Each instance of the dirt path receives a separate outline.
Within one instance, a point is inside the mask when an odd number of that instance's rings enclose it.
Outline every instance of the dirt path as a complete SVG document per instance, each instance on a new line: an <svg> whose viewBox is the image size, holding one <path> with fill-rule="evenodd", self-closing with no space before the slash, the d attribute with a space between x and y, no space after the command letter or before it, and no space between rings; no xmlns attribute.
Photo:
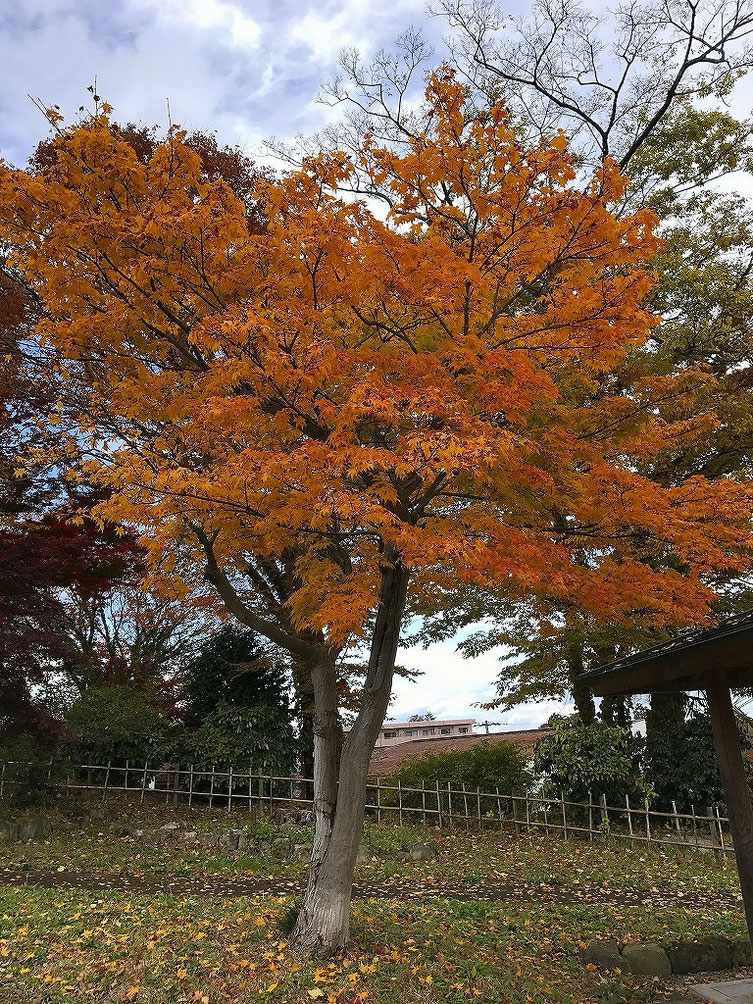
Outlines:
<svg viewBox="0 0 753 1004"><path fill-rule="evenodd" d="M467 901L502 901L526 903L551 903L568 904L610 902L625 905L665 905L710 908L740 903L740 896L717 893L681 893L656 887L649 890L632 887L569 886L519 882L476 884L435 880L391 879L375 882L360 880L354 884L354 895L360 899L381 898L426 901L444 899ZM238 876L198 873L194 876L144 873L65 871L0 867L0 886L40 886L45 888L130 891L136 893L165 893L179 896L200 895L227 896L293 896L302 894L304 884L302 879L271 878L246 874Z"/></svg>

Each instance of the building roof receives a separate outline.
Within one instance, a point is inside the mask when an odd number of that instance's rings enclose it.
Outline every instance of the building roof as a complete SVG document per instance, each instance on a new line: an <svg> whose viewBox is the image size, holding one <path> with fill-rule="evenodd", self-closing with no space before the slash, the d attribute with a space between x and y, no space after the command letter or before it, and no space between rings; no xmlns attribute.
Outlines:
<svg viewBox="0 0 753 1004"><path fill-rule="evenodd" d="M452 750L466 750L487 741L492 743L509 742L523 751L530 751L538 740L551 733L551 729L539 728L539 729L511 731L497 733L426 737L375 749L373 753L369 769L369 776L387 776L395 772L407 758L429 753L437 753Z"/></svg>
<svg viewBox="0 0 753 1004"><path fill-rule="evenodd" d="M704 678L716 670L726 670L730 687L753 686L753 609L722 620L714 628L688 630L666 641L583 674L583 679L598 696L678 690L704 690Z"/></svg>
<svg viewBox="0 0 753 1004"><path fill-rule="evenodd" d="M475 725L475 719L471 718L465 718L463 719L422 719L411 721L383 721L382 730L387 729L387 730L408 728L423 728L444 726ZM349 730L348 726L345 731Z"/></svg>

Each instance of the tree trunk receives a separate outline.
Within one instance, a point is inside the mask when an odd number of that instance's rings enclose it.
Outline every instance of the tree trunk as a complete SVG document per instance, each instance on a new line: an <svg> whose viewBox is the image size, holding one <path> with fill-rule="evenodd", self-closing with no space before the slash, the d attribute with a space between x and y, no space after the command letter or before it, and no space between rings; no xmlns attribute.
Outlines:
<svg viewBox="0 0 753 1004"><path fill-rule="evenodd" d="M302 787L302 797L313 802L314 796L313 782L314 772L314 731L315 709L313 675L315 667L312 663L298 658L293 658L292 673L295 697L296 709L300 722L301 774L306 780Z"/></svg>
<svg viewBox="0 0 753 1004"><path fill-rule="evenodd" d="M385 716L390 696L401 621L406 601L408 573L392 554L393 565L383 568L380 595L362 700L358 716L344 743L338 771L337 714L334 665L327 673L317 671L314 676L316 710L315 739L315 781L316 829L308 884L292 940L295 947L304 954L326 957L343 949L348 941L353 876L362 831L368 768L378 733ZM322 731L326 724L326 738Z"/></svg>
<svg viewBox="0 0 753 1004"><path fill-rule="evenodd" d="M592 690L583 681L582 676L584 669L582 650L577 646L571 646L568 651L567 660L571 694L577 711L584 725L591 725L595 719L595 707Z"/></svg>

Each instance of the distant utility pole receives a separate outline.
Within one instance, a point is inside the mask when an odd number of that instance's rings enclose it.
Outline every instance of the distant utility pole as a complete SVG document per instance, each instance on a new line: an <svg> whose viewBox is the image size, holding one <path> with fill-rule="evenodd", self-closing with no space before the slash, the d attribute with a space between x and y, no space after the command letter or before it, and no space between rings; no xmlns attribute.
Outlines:
<svg viewBox="0 0 753 1004"><path fill-rule="evenodd" d="M493 725L501 725L501 722L489 721L479 722L476 723L478 726L485 727L485 731L488 736L489 733L489 727Z"/></svg>

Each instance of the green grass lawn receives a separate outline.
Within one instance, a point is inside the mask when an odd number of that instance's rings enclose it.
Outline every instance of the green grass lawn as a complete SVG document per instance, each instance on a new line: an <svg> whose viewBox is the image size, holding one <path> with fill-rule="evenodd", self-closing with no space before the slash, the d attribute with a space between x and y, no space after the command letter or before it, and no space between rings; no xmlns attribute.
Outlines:
<svg viewBox="0 0 753 1004"><path fill-rule="evenodd" d="M712 933L743 935L742 908L728 897L738 891L734 867L720 868L708 852L689 854L619 844L578 842L505 832L441 833L383 825L366 827L365 844L380 856L359 867L359 875L372 881L396 876L433 885L441 898L443 883L463 881L481 888L486 881L542 884L540 903L438 900L427 902L380 899L355 902L352 946L345 956L320 966L297 959L286 942L293 899L284 896L228 898L205 894L186 897L75 889L46 889L33 883L36 869L203 876L218 872L297 877L306 871L303 860L279 860L265 848L253 852L187 847L176 834L162 833L148 842L133 833L176 819L193 829L239 826L244 820L198 811L126 810L112 803L74 817L57 812L49 838L30 843L0 845L0 865L26 869L29 886L0 888L0 1001L4 1004L45 1004L72 999L163 1004L188 1001L213 1004L250 1001L403 1004L479 1000L496 1004L583 1004L657 1001L670 992L670 984L584 968L577 955L581 944L598 937L659 942ZM428 837L437 843L438 857L428 862L406 861L396 854L407 841ZM599 901L598 889L616 890L635 887L654 897L650 906ZM546 901L548 888L586 887L596 894L567 906ZM250 827L263 840L282 834L299 843L307 832L259 821Z"/></svg>

